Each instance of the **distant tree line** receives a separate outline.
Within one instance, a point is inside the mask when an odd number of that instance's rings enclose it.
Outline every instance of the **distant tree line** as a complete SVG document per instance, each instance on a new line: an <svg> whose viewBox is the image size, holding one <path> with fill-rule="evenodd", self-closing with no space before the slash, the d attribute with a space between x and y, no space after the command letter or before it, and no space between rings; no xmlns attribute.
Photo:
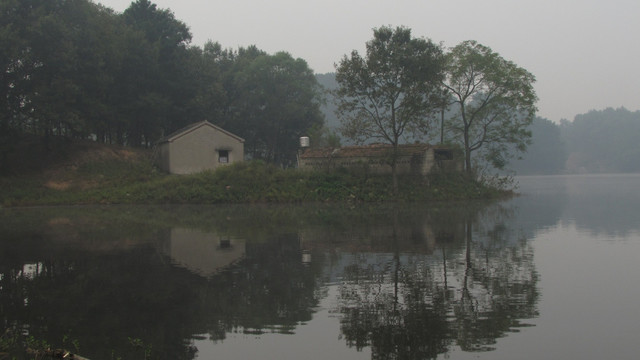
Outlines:
<svg viewBox="0 0 640 360"><path fill-rule="evenodd" d="M640 144L637 140L640 135L640 111L632 112L622 106L616 109L592 110L585 114L576 115L572 122L564 119L557 124L547 119L539 118L535 119L532 126L532 144L526 154L519 160L513 162L513 169L519 174L550 174L567 173L571 174L592 173L640 173Z"/></svg>
<svg viewBox="0 0 640 360"><path fill-rule="evenodd" d="M631 173L640 172L640 144L637 140L640 136L640 111L631 112L623 107L615 109L592 110L585 114L578 115L571 121L564 119L558 123L542 117L535 117L528 128L531 134L530 142L525 152L507 162L503 168L519 175L541 175L571 173ZM338 131L341 125L340 120L335 113L336 108L332 101L327 101L322 107L329 132ZM334 89L338 86L333 73L316 75L320 83L329 90ZM428 138L431 143L439 143L439 125L435 124ZM455 111L448 109L444 114L445 120L455 116ZM444 143L451 143L449 131L445 131ZM349 144L353 143L349 138L341 137L342 142Z"/></svg>
<svg viewBox="0 0 640 360"><path fill-rule="evenodd" d="M312 71L304 60L294 58L286 52L268 54L254 46L233 50L211 41L202 47L190 45L191 34L187 25L176 19L170 10L160 9L148 0L136 0L121 14L87 0L0 0L0 7L0 108L0 137L5 147L23 134L33 134L47 141L54 136L70 139L93 139L99 142L148 148L161 137L196 121L208 120L244 138L247 155L282 164L291 163L298 137L313 129L320 134L324 119L320 109L323 94Z"/></svg>

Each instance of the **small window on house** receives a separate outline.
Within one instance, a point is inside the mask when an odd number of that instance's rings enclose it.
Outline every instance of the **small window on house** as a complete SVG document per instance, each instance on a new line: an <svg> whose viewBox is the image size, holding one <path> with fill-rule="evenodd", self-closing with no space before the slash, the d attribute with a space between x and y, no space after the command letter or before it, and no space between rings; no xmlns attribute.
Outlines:
<svg viewBox="0 0 640 360"><path fill-rule="evenodd" d="M231 248L231 244L230 239L220 239L219 246L220 249L226 249Z"/></svg>
<svg viewBox="0 0 640 360"><path fill-rule="evenodd" d="M218 153L219 163L228 163L229 161L229 151L227 150L219 150Z"/></svg>
<svg viewBox="0 0 640 360"><path fill-rule="evenodd" d="M451 150L445 149L435 149L434 152L434 156L436 160L453 160L453 153Z"/></svg>

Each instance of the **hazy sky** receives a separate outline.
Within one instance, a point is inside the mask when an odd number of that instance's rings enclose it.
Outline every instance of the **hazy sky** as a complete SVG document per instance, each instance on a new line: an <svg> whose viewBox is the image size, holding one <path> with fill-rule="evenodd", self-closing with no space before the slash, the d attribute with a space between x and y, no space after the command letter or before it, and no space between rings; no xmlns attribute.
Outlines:
<svg viewBox="0 0 640 360"><path fill-rule="evenodd" d="M572 121L575 115L606 108L623 106L632 111L640 109L640 1L636 0L339 0L217 0L154 0L160 9L172 9L176 18L189 26L193 36L192 44L201 46L208 40L216 41L226 48L254 45L269 53L286 50L294 57L304 59L316 73L333 72L335 63L355 49L364 54L365 43L372 38L372 29L385 25L409 27L414 37L424 37L450 48L465 40L475 40L534 74L537 79L538 115L556 121L564 118ZM127 8L132 0L93 0L120 13Z"/></svg>

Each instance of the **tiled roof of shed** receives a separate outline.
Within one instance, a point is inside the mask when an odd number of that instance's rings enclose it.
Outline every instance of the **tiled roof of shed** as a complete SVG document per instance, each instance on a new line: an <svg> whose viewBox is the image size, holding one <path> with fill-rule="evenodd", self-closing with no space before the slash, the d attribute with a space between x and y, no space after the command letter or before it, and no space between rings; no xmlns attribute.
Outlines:
<svg viewBox="0 0 640 360"><path fill-rule="evenodd" d="M158 140L157 143L169 142L202 126L209 126L227 135L236 139L241 142L244 142L244 139L221 128L205 120L199 122L193 123L170 134Z"/></svg>
<svg viewBox="0 0 640 360"><path fill-rule="evenodd" d="M352 146L337 148L310 148L306 150L301 154L300 158L339 158L362 157L379 157L388 155L392 149L392 146L388 144L370 144L372 145L358 146ZM420 155L433 146L426 144L406 144L398 146L399 155Z"/></svg>

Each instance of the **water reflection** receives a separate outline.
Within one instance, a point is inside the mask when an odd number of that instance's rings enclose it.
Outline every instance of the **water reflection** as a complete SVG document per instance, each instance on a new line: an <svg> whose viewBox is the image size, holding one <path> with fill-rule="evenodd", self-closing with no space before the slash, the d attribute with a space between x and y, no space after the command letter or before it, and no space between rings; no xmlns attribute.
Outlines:
<svg viewBox="0 0 640 360"><path fill-rule="evenodd" d="M429 213L423 226L429 234L440 233L439 237L433 236L434 242L423 241L418 252L413 242L408 248L399 219L402 215L396 210L391 215L393 228L386 246L380 249L374 242L369 250L352 254L344 266L340 287L340 311L343 315L341 329L348 345L360 349L371 346L372 358L424 359L437 357L455 344L466 351L490 351L496 339L523 325L522 320L537 316L537 277L533 261L533 253L524 239L516 239L505 225L506 219L511 215L509 210L499 205L485 207L450 208L440 212Z"/></svg>
<svg viewBox="0 0 640 360"><path fill-rule="evenodd" d="M640 198L640 174L604 174L600 175L533 176L519 178L521 190L525 195L520 199L515 200L528 212L528 217L521 218L522 221L527 221L534 225L547 224L552 227L559 222L575 224L578 229L588 232L595 236L624 237L635 232L640 232L640 213L637 209Z"/></svg>
<svg viewBox="0 0 640 360"><path fill-rule="evenodd" d="M246 250L246 241L243 239L235 239L212 232L207 232L195 229L183 228L173 228L168 231L169 238L166 244L164 251L169 255L176 265L184 267L195 273L206 277L210 277L240 260L245 256Z"/></svg>
<svg viewBox="0 0 640 360"><path fill-rule="evenodd" d="M320 301L328 296L328 287L338 286L335 312L340 314L340 329L326 329L342 336L342 344L360 350L370 347L373 358L434 358L456 345L467 351L489 351L498 339L537 315L537 277L530 245L510 223L517 209L508 204L473 204L425 206L381 206L350 208L326 205L262 207L252 206L196 207L125 207L4 210L0 225L0 314L3 328L68 348L62 339L74 339L83 355L93 359L142 358L141 351L151 351L154 359L194 359L200 339L219 344L231 334L249 334L253 336L269 333L298 337L297 329L314 320Z"/></svg>

